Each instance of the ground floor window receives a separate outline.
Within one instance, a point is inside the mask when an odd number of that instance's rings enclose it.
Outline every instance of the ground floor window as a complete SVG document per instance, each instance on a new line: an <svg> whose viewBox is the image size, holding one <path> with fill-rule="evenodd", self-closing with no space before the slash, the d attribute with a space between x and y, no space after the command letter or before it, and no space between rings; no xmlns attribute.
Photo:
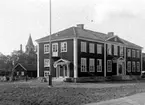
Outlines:
<svg viewBox="0 0 145 105"><path fill-rule="evenodd" d="M112 61L111 60L107 60L107 72L112 72Z"/></svg>
<svg viewBox="0 0 145 105"><path fill-rule="evenodd" d="M24 72L22 70L21 75L24 76Z"/></svg>
<svg viewBox="0 0 145 105"><path fill-rule="evenodd" d="M97 72L102 72L102 59L97 59Z"/></svg>
<svg viewBox="0 0 145 105"><path fill-rule="evenodd" d="M131 61L128 61L127 64L127 71L130 72L131 72Z"/></svg>
<svg viewBox="0 0 145 105"><path fill-rule="evenodd" d="M44 77L49 77L49 73L51 72L47 71L44 71Z"/></svg>
<svg viewBox="0 0 145 105"><path fill-rule="evenodd" d="M95 72L95 59L91 58L89 60L89 71L91 72Z"/></svg>
<svg viewBox="0 0 145 105"><path fill-rule="evenodd" d="M87 70L87 63L86 58L81 58L81 72L86 72Z"/></svg>
<svg viewBox="0 0 145 105"><path fill-rule="evenodd" d="M140 62L137 62L137 72L140 72Z"/></svg>
<svg viewBox="0 0 145 105"><path fill-rule="evenodd" d="M136 68L135 61L133 61L132 64L132 72L135 72Z"/></svg>

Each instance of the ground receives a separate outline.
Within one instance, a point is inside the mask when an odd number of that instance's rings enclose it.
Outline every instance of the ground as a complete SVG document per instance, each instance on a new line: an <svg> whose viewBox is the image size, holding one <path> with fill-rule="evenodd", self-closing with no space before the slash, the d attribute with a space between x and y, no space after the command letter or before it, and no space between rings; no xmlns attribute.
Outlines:
<svg viewBox="0 0 145 105"><path fill-rule="evenodd" d="M141 81L137 81L130 83L122 83L124 82L118 83L117 82L111 83L71 83L57 82L53 82L53 87L49 88L48 85L48 83L41 83L37 81L29 81L27 82L22 82L4 83L0 83L0 105L81 105L94 102L98 102L111 99L118 98L134 94L136 93L145 92L145 88L144 90L145 85L145 81L139 82Z"/></svg>

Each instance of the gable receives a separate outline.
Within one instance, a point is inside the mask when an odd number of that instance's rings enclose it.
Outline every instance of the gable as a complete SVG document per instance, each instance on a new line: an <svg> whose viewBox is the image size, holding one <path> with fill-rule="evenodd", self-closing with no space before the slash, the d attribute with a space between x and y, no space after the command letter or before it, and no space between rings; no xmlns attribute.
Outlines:
<svg viewBox="0 0 145 105"><path fill-rule="evenodd" d="M118 36L114 36L112 37L107 39L107 41L118 43L120 43L125 44L122 39L121 40Z"/></svg>

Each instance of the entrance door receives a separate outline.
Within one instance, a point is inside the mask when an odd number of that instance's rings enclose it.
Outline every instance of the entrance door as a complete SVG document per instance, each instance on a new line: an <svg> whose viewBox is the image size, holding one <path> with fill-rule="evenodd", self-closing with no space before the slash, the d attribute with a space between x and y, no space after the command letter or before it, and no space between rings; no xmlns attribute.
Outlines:
<svg viewBox="0 0 145 105"><path fill-rule="evenodd" d="M58 77L68 77L68 70L66 65L60 66L62 65L58 66L58 68L56 72L57 75L58 73Z"/></svg>
<svg viewBox="0 0 145 105"><path fill-rule="evenodd" d="M124 63L122 62L118 64L118 75L124 75L125 74L124 71Z"/></svg>

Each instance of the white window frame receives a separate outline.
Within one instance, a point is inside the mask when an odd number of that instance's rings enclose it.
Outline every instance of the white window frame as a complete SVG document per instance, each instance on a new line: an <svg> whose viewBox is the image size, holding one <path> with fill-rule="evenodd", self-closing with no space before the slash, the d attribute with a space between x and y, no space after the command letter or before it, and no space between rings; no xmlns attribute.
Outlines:
<svg viewBox="0 0 145 105"><path fill-rule="evenodd" d="M58 43L52 43L52 56L58 56Z"/></svg>
<svg viewBox="0 0 145 105"><path fill-rule="evenodd" d="M130 72L131 72L131 61L127 61L127 71Z"/></svg>
<svg viewBox="0 0 145 105"><path fill-rule="evenodd" d="M89 53L95 53L95 44L93 43L89 43Z"/></svg>
<svg viewBox="0 0 145 105"><path fill-rule="evenodd" d="M50 67L50 60L48 59L44 59L44 67Z"/></svg>
<svg viewBox="0 0 145 105"><path fill-rule="evenodd" d="M107 60L107 72L112 72L112 60ZM110 62L110 66L109 64ZM110 69L109 70L109 68L110 68Z"/></svg>
<svg viewBox="0 0 145 105"><path fill-rule="evenodd" d="M24 71L23 72L22 70L21 75L24 76Z"/></svg>
<svg viewBox="0 0 145 105"><path fill-rule="evenodd" d="M135 61L132 61L132 72L135 72L136 70L136 65Z"/></svg>
<svg viewBox="0 0 145 105"><path fill-rule="evenodd" d="M87 72L87 58L81 58L81 72Z"/></svg>
<svg viewBox="0 0 145 105"><path fill-rule="evenodd" d="M111 44L107 44L107 53L108 55L112 55L112 45Z"/></svg>
<svg viewBox="0 0 145 105"><path fill-rule="evenodd" d="M44 54L48 54L50 51L49 52L50 48L49 50L50 45L48 44L44 44Z"/></svg>
<svg viewBox="0 0 145 105"><path fill-rule="evenodd" d="M131 49L127 49L127 57L131 57Z"/></svg>
<svg viewBox="0 0 145 105"><path fill-rule="evenodd" d="M117 45L113 45L114 47L114 55L116 55L117 57L118 53L118 46Z"/></svg>
<svg viewBox="0 0 145 105"><path fill-rule="evenodd" d="M102 54L102 44L97 44L97 54Z"/></svg>
<svg viewBox="0 0 145 105"><path fill-rule="evenodd" d="M86 52L87 50L87 43L83 41L81 41L81 52Z"/></svg>
<svg viewBox="0 0 145 105"><path fill-rule="evenodd" d="M18 70L17 72L16 72L18 76L19 74Z"/></svg>
<svg viewBox="0 0 145 105"><path fill-rule="evenodd" d="M50 73L49 71L44 71L44 76L45 78L49 77Z"/></svg>
<svg viewBox="0 0 145 105"><path fill-rule="evenodd" d="M61 52L67 52L67 42L61 42Z"/></svg>
<svg viewBox="0 0 145 105"><path fill-rule="evenodd" d="M95 59L91 58L89 60L89 72L95 72Z"/></svg>
<svg viewBox="0 0 145 105"><path fill-rule="evenodd" d="M140 52L141 51L137 50L137 58L140 58Z"/></svg>
<svg viewBox="0 0 145 105"><path fill-rule="evenodd" d="M97 72L102 72L102 59L97 59Z"/></svg>
<svg viewBox="0 0 145 105"><path fill-rule="evenodd" d="M119 55L122 56L124 55L124 47L122 46L120 46L120 50Z"/></svg>
<svg viewBox="0 0 145 105"><path fill-rule="evenodd" d="M137 72L140 72L140 62L137 62Z"/></svg>
<svg viewBox="0 0 145 105"><path fill-rule="evenodd" d="M136 51L134 50L132 50L132 57L135 58L136 56Z"/></svg>

